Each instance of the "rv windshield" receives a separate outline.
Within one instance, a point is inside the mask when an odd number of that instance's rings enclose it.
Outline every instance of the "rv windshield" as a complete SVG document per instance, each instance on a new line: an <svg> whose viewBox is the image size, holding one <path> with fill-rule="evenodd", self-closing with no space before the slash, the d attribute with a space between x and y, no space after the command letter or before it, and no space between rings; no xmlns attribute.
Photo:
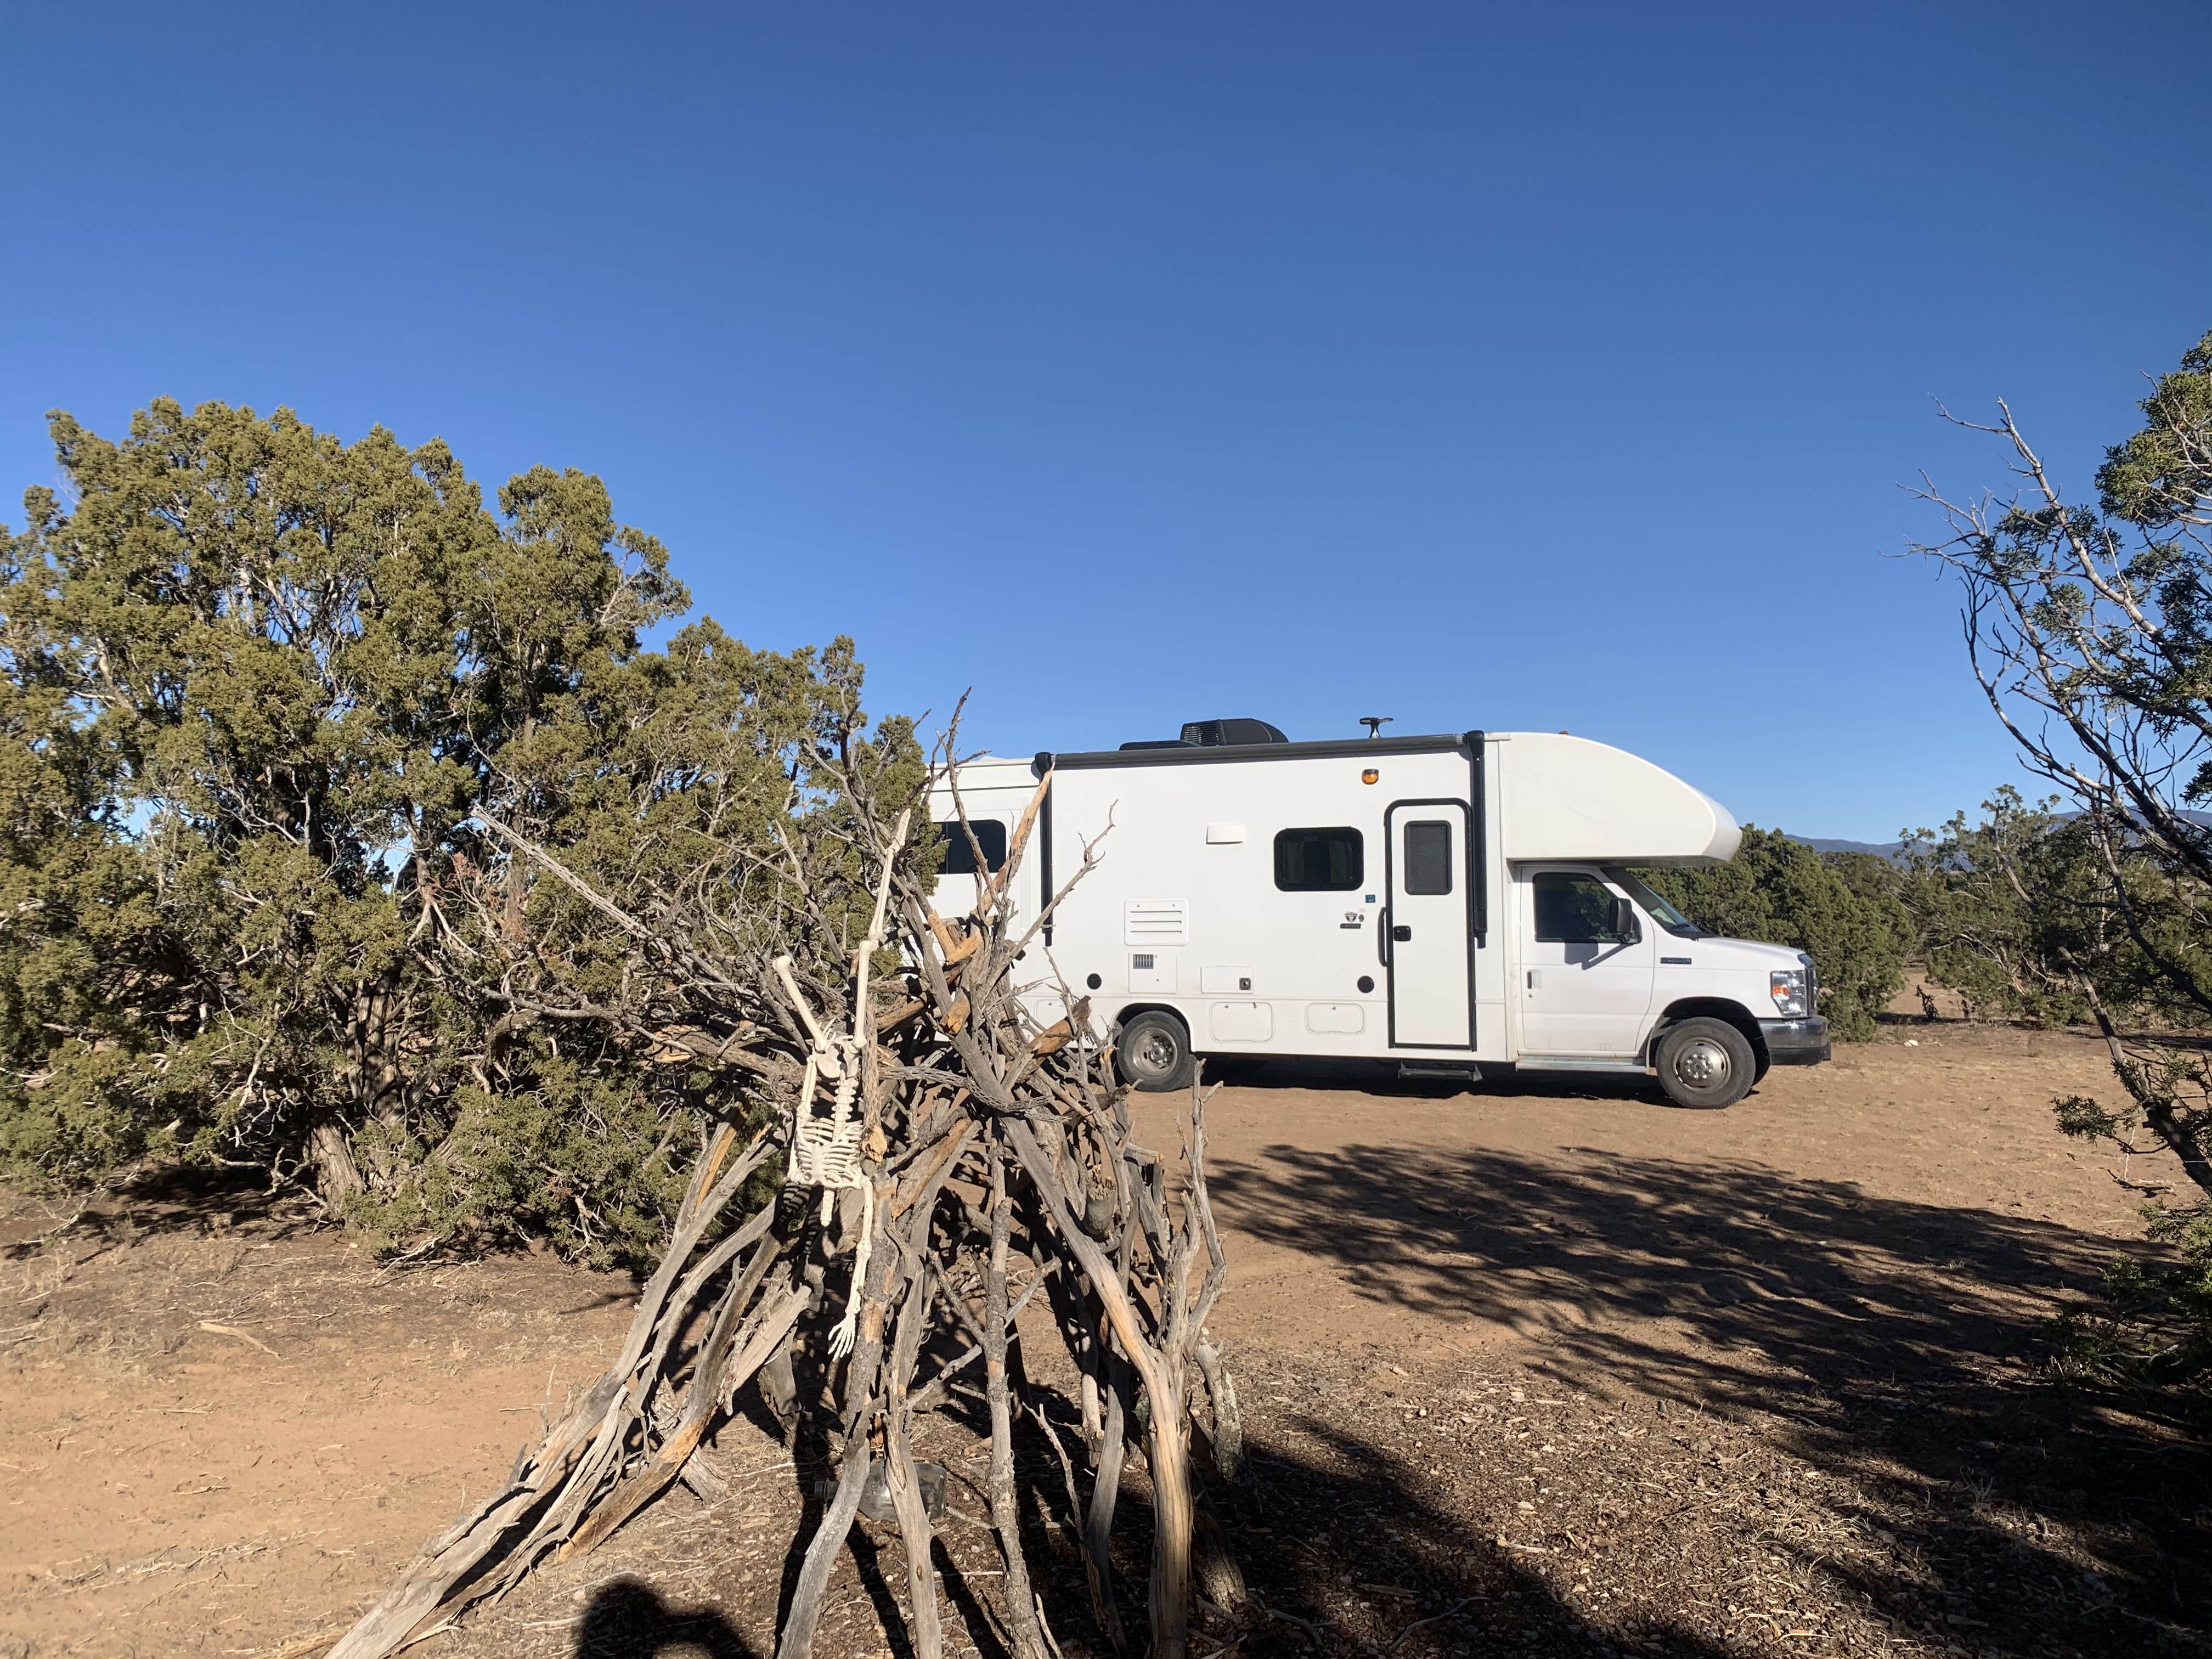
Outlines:
<svg viewBox="0 0 2212 1659"><path fill-rule="evenodd" d="M1678 909L1623 868L1606 866L1602 872L1609 880L1627 890L1663 929L1677 938L1693 939L1706 936L1705 931L1685 916Z"/></svg>

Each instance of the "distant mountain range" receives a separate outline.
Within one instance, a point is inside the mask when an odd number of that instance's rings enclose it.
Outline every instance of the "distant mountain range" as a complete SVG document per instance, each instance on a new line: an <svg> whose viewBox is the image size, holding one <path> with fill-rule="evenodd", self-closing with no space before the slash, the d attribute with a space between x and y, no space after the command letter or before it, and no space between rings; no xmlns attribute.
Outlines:
<svg viewBox="0 0 2212 1659"><path fill-rule="evenodd" d="M1791 839L1820 852L1857 852L1893 860L1901 854L1904 842L1871 843L1849 840L1790 836ZM2185 808L2179 815L2193 823L2212 829L2212 812ZM2079 815L2071 811L2055 815L2062 821Z"/></svg>
<svg viewBox="0 0 2212 1659"><path fill-rule="evenodd" d="M1862 853L1888 860L1894 860L1901 851L1904 843L1898 842L1877 844L1850 840L1792 836L1789 838L1823 853L1838 852Z"/></svg>

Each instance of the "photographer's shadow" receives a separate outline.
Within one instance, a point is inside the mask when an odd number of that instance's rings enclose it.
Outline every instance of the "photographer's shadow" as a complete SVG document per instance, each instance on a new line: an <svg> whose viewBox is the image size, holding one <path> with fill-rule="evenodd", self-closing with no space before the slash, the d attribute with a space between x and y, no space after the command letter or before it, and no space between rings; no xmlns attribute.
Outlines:
<svg viewBox="0 0 2212 1659"><path fill-rule="evenodd" d="M574 1659L654 1659L679 1653L704 1655L707 1659L761 1659L757 1650L718 1613L708 1607L672 1609L652 1588L635 1579L621 1579L604 1586L591 1598L577 1634Z"/></svg>

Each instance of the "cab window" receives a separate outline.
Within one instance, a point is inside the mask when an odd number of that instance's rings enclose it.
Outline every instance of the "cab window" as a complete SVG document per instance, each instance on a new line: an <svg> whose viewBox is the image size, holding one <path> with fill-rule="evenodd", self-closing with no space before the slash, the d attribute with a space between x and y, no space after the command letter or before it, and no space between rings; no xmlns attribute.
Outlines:
<svg viewBox="0 0 2212 1659"><path fill-rule="evenodd" d="M1535 937L1538 941L1577 944L1620 943L1620 936L1613 930L1614 895L1607 886L1591 876L1565 872L1539 873L1534 879Z"/></svg>

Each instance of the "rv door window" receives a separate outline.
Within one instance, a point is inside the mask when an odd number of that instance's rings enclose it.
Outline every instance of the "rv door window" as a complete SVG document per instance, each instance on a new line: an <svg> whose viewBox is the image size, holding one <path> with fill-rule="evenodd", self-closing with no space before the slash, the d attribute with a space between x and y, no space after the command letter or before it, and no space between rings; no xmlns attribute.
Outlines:
<svg viewBox="0 0 2212 1659"><path fill-rule="evenodd" d="M1405 872L1403 891L1412 896L1444 896L1453 891L1451 828L1448 822L1432 820L1407 823L1404 834Z"/></svg>
<svg viewBox="0 0 2212 1659"><path fill-rule="evenodd" d="M1277 834L1274 842L1275 884L1284 891L1337 891L1359 889L1364 878L1363 841L1359 830L1348 827L1286 829Z"/></svg>
<svg viewBox="0 0 2212 1659"><path fill-rule="evenodd" d="M959 820L939 823L938 829L946 848L940 875L975 875L978 872L975 852L979 845L986 860L988 872L995 873L1004 866L1007 848L1007 830L1000 821L970 818L964 831ZM970 843L969 832L973 832L974 844Z"/></svg>
<svg viewBox="0 0 2212 1659"><path fill-rule="evenodd" d="M1620 943L1620 936L1613 930L1614 894L1602 883L1591 877L1563 872L1539 873L1534 879L1535 935L1538 941L1574 944Z"/></svg>

